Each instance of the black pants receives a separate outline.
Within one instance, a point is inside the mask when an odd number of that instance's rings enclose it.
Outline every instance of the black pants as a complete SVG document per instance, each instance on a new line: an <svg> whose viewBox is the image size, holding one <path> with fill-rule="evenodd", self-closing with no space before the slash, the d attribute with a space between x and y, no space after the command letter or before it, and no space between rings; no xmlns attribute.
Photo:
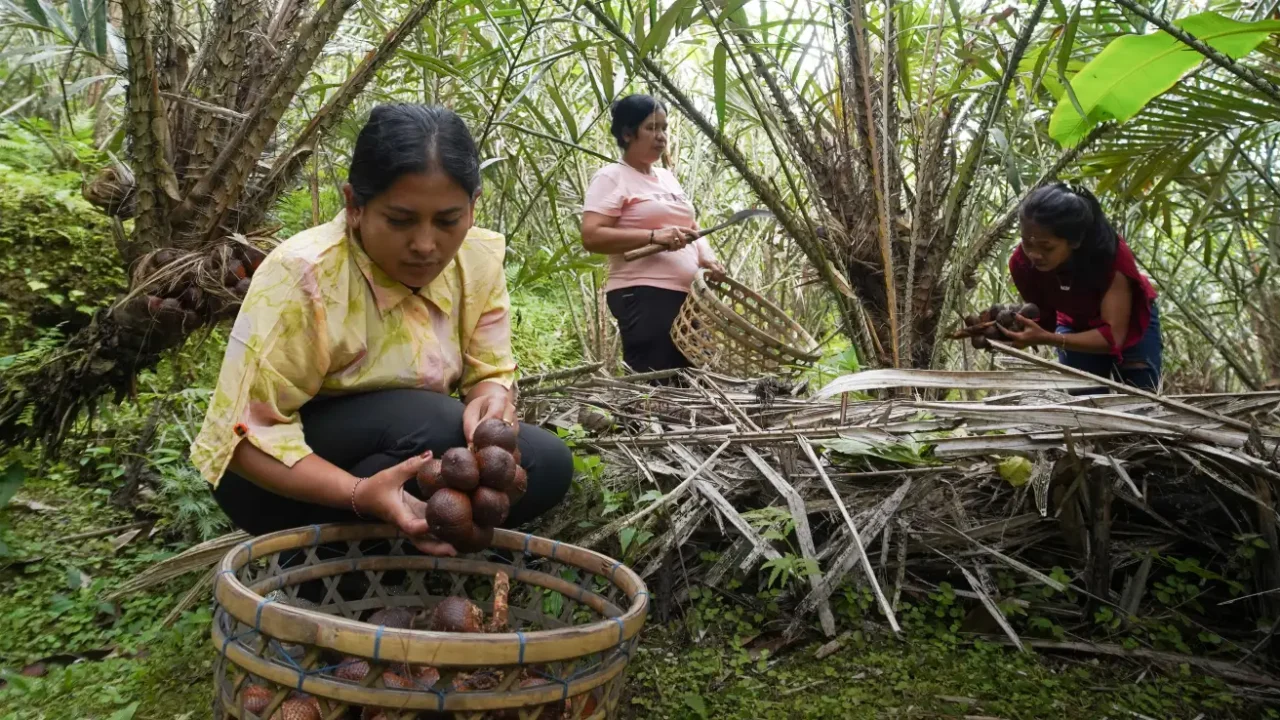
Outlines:
<svg viewBox="0 0 1280 720"><path fill-rule="evenodd" d="M430 449L437 457L450 448L466 445L462 430L463 403L449 396L418 389L394 389L333 398L319 398L305 404L300 411L306 442L319 456L359 477L367 477ZM233 473L227 471L214 491L215 499L236 526L254 536L314 524L359 521L353 511L311 504L274 494ZM516 527L551 509L566 495L574 468L570 451L558 437L538 427L522 424L518 435L521 463L528 475L528 492L511 510L505 527ZM410 481L405 488L417 495L416 482Z"/></svg>
<svg viewBox="0 0 1280 720"><path fill-rule="evenodd" d="M610 311L617 321L625 362L636 373L691 367L691 362L679 351L669 333L688 293L647 286L635 286L609 291L606 296Z"/></svg>

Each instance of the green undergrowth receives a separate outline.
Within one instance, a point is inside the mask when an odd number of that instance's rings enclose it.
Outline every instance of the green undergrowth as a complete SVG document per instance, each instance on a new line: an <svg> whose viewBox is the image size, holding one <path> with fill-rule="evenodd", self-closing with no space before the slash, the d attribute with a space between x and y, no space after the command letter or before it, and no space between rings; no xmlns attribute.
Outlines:
<svg viewBox="0 0 1280 720"><path fill-rule="evenodd" d="M815 659L815 645L805 645L778 658L722 640L690 648L682 637L651 632L631 665L630 717L679 719L726 718L776 719L985 717L990 718L1132 718L1134 713L1160 718L1256 717L1258 709L1245 707L1221 682L1185 669L1174 677L1094 660L1072 661L1015 652L987 643L964 646L885 637L848 639L844 648L822 660Z"/></svg>
<svg viewBox="0 0 1280 720"><path fill-rule="evenodd" d="M0 350L13 351L45 330L61 326L67 333L87 323L95 310L115 297L125 286L125 278L105 216L88 204L79 194L80 175L68 172L29 172L0 163L0 225Z"/></svg>
<svg viewBox="0 0 1280 720"><path fill-rule="evenodd" d="M956 633L951 605L925 598L903 614L904 636L898 639L845 603L836 603L843 634L841 649L822 660L814 655L822 640L813 635L789 647L778 642L782 613L768 602L747 607L716 593L699 590L669 624L652 618L630 667L622 717L635 719L959 717L1014 718L1133 718L1194 718L1276 717L1237 698L1225 684L1184 667L1171 673L1115 661L1019 653ZM105 594L152 563L178 550L183 544L143 535L117 547L121 534L65 542L67 536L126 524L131 516L108 508L109 478L99 487L79 485L64 466L28 480L15 502L0 513L0 537L9 552L0 569L0 720L204 718L211 707L214 651L209 639L210 614L206 599L167 629L159 624L194 580L194 575L116 603L105 603ZM21 676L33 662L45 665L42 677Z"/></svg>

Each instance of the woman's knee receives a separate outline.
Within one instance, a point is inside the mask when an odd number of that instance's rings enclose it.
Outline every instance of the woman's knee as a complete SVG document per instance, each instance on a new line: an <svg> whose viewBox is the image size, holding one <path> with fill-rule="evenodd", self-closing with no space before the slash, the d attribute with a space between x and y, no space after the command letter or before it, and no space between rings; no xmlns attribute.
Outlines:
<svg viewBox="0 0 1280 720"><path fill-rule="evenodd" d="M403 459L428 450L439 454L448 449L465 445L462 427L464 407L460 401L450 396L425 390L408 389L392 391L396 394L387 398L385 425L385 451L388 455Z"/></svg>

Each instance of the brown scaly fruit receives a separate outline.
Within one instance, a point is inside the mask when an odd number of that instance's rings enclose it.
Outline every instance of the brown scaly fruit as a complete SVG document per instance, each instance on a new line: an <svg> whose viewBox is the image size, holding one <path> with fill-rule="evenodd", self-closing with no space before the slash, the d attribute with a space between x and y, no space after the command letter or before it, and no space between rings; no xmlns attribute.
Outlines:
<svg viewBox="0 0 1280 720"><path fill-rule="evenodd" d="M588 717L589 714L572 715L572 699L567 699L561 702L556 702L543 705L541 711L535 716L537 720L558 720L571 717ZM521 680L518 686L522 689L537 687L550 684L548 680L533 676L526 675ZM516 714L502 715L502 720L517 720L520 716ZM592 712L594 712L594 704L592 700Z"/></svg>
<svg viewBox="0 0 1280 720"><path fill-rule="evenodd" d="M414 613L406 607L386 607L375 612L364 622L374 625L379 625L391 628L408 629L412 627Z"/></svg>
<svg viewBox="0 0 1280 720"><path fill-rule="evenodd" d="M471 498L473 518L475 524L492 528L499 526L506 520L510 509L510 498L506 493L489 487L481 486L474 491Z"/></svg>
<svg viewBox="0 0 1280 720"><path fill-rule="evenodd" d="M348 656L343 658L333 672L334 677L352 682L360 682L367 676L370 671L370 667L368 662L362 659L352 656Z"/></svg>
<svg viewBox="0 0 1280 720"><path fill-rule="evenodd" d="M475 553L485 550L492 544L493 536L493 527L473 524L465 532L461 531L444 539L455 547L458 552L465 553Z"/></svg>
<svg viewBox="0 0 1280 720"><path fill-rule="evenodd" d="M420 493L423 500L427 500L439 490L447 487L441 475L442 460L434 458L425 463L418 472L416 478Z"/></svg>
<svg viewBox="0 0 1280 720"><path fill-rule="evenodd" d="M241 691L241 699L245 710L259 716L268 707L275 694L272 690L260 685L246 684Z"/></svg>
<svg viewBox="0 0 1280 720"><path fill-rule="evenodd" d="M477 451L492 446L500 447L510 453L517 452L517 435L513 426L498 418L490 418L480 423L473 432L472 441Z"/></svg>
<svg viewBox="0 0 1280 720"><path fill-rule="evenodd" d="M998 325L1007 329L1014 329L1014 326L1016 318L1015 314L1011 309L1007 308L1002 310L1001 310L997 317L997 325Z"/></svg>
<svg viewBox="0 0 1280 720"><path fill-rule="evenodd" d="M1033 303L1025 303L1020 310L1020 314L1031 320L1038 320L1040 317L1040 311L1037 305Z"/></svg>
<svg viewBox="0 0 1280 720"><path fill-rule="evenodd" d="M480 479L476 458L466 447L448 449L441 458L441 474L445 483L451 488L465 492L470 492L478 486Z"/></svg>
<svg viewBox="0 0 1280 720"><path fill-rule="evenodd" d="M271 720L321 720L321 709L316 698L308 696L297 696L285 701L277 712L273 714Z"/></svg>
<svg viewBox="0 0 1280 720"><path fill-rule="evenodd" d="M481 692L491 690L499 686L503 678L501 671L491 670L479 670L469 673L461 673L456 676L453 683L453 690L460 692Z"/></svg>
<svg viewBox="0 0 1280 720"><path fill-rule="evenodd" d="M469 633L478 633L483 631L483 613L475 604L464 598L455 596L443 599L432 611L428 623L428 630L440 632Z"/></svg>
<svg viewBox="0 0 1280 720"><path fill-rule="evenodd" d="M496 446L490 446L479 450L475 455L476 462L479 470L479 480L481 485L492 488L501 492L507 492L510 488L513 481L517 464L512 454L504 449Z"/></svg>
<svg viewBox="0 0 1280 720"><path fill-rule="evenodd" d="M522 466L517 465L511 489L507 493L510 499L510 505L514 507L523 497L527 490L527 473Z"/></svg>
<svg viewBox="0 0 1280 720"><path fill-rule="evenodd" d="M444 539L448 536L455 536L464 532L469 532L473 522L471 502L468 495L456 489L446 488L435 492L427 503L426 517L431 532Z"/></svg>

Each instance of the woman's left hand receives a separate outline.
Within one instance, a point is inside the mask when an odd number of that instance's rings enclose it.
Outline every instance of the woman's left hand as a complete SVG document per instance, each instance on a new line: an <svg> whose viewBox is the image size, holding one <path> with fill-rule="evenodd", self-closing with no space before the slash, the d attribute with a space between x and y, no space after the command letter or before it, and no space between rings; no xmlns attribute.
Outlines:
<svg viewBox="0 0 1280 720"><path fill-rule="evenodd" d="M1019 314L1015 316L1025 329L1018 331L1009 329L1002 326L996 325L1015 348L1022 349L1039 345L1057 344L1056 333L1050 333L1044 329L1036 322Z"/></svg>
<svg viewBox="0 0 1280 720"><path fill-rule="evenodd" d="M512 402L510 393L505 390L501 392L488 392L472 398L465 406L463 418L463 430L466 441L471 443L474 430L482 421L493 418L500 419L512 426L518 434L519 427L516 408Z"/></svg>

